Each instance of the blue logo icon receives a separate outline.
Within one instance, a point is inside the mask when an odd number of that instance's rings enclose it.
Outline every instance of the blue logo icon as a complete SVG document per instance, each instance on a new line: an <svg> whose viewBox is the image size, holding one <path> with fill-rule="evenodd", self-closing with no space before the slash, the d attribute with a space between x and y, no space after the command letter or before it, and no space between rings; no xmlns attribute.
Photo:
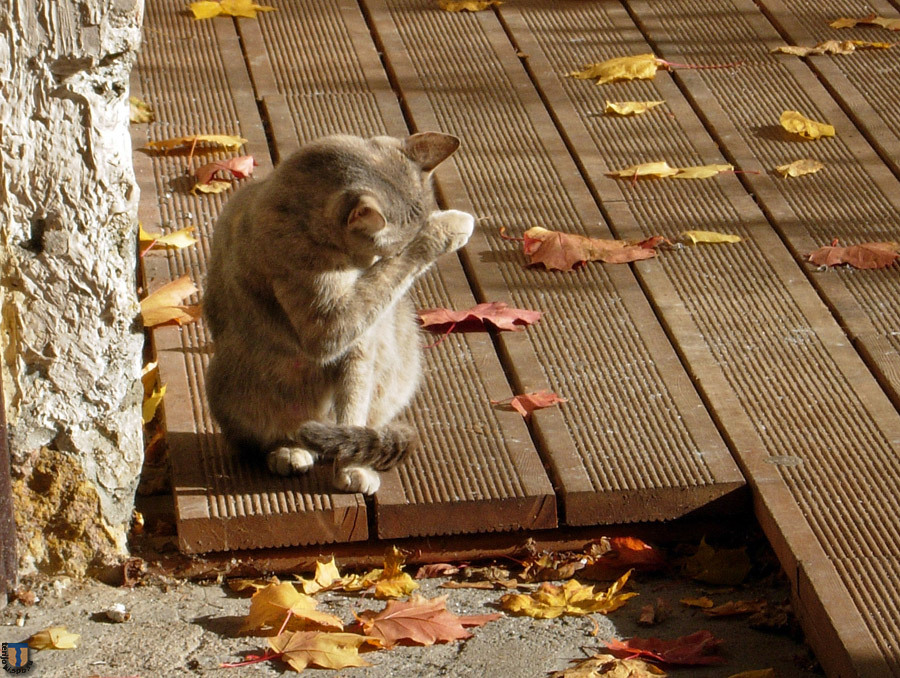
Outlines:
<svg viewBox="0 0 900 678"><path fill-rule="evenodd" d="M33 661L27 643L2 643L2 650L0 650L0 660L5 671L11 674L23 674L27 672L32 668Z"/></svg>

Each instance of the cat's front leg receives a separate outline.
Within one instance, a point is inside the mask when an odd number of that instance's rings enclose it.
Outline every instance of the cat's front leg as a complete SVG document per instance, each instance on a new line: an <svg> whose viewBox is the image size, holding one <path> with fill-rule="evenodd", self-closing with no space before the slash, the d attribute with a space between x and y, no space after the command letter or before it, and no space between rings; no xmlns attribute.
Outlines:
<svg viewBox="0 0 900 678"><path fill-rule="evenodd" d="M457 210L442 210L431 213L424 228L420 232L410 245L408 251L410 255L421 261L425 266L429 265L441 255L453 252L464 246L472 235L474 228L474 217L470 214Z"/></svg>

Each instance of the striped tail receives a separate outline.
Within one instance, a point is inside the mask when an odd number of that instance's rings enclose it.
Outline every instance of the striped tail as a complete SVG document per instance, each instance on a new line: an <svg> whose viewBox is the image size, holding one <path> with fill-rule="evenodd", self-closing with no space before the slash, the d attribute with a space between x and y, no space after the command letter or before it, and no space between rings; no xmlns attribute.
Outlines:
<svg viewBox="0 0 900 678"><path fill-rule="evenodd" d="M418 448L419 442L415 433L410 427L399 424L392 424L379 430L360 426L347 426L311 421L303 424L298 431L297 440L311 451L336 461L338 466L357 465L366 466L379 471L386 471L400 464Z"/></svg>

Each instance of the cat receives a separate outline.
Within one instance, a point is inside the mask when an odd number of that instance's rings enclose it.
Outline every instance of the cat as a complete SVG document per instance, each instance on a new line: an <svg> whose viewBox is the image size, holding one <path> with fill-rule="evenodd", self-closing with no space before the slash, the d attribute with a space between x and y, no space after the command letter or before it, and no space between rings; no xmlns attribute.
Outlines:
<svg viewBox="0 0 900 678"><path fill-rule="evenodd" d="M333 485L343 491L373 494L380 487L380 472L398 465L419 446L413 430L392 420L408 405L417 388L421 371L419 329L407 291L438 257L463 247L473 231L474 217L462 211L437 209L431 178L432 170L456 151L460 143L456 136L426 131L406 138L330 136L305 144L264 179L245 186L228 201L214 228L203 307L215 348L206 373L207 395L211 412L230 446L247 455L266 458L270 471L286 476L306 472L319 457L333 460Z"/></svg>

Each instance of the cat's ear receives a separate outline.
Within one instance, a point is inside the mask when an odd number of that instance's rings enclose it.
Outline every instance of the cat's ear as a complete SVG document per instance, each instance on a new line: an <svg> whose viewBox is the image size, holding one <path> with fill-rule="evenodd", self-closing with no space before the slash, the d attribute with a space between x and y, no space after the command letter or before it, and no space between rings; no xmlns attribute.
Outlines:
<svg viewBox="0 0 900 678"><path fill-rule="evenodd" d="M377 200L373 196L366 194L362 194L358 199L356 204L350 212L347 219L348 228L370 234L374 234L382 230L386 225L386 221L382 213L381 208Z"/></svg>
<svg viewBox="0 0 900 678"><path fill-rule="evenodd" d="M405 154L427 172L432 170L451 155L459 148L460 140L454 136L435 132L424 132L411 135L403 143L403 150Z"/></svg>

